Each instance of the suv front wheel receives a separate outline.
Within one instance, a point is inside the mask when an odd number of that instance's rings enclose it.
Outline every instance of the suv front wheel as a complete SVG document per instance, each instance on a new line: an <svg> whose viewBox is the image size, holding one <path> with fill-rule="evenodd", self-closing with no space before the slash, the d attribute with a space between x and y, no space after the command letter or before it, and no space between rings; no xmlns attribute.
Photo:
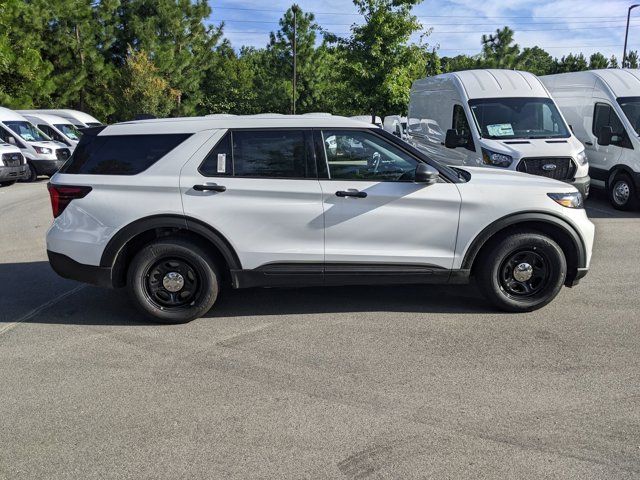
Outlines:
<svg viewBox="0 0 640 480"><path fill-rule="evenodd" d="M565 255L557 243L547 236L537 233L523 233L512 234L490 244L480 257L476 277L478 286L485 297L502 310L513 312L528 312L544 307L556 297L565 282L567 271L567 265Z"/></svg>
<svg viewBox="0 0 640 480"><path fill-rule="evenodd" d="M157 322L170 324L187 323L206 314L213 306L217 298L219 290L219 277L214 261L208 253L196 243L186 239L176 238L158 239L147 245L135 256L128 269L127 288L134 303L142 312Z"/></svg>

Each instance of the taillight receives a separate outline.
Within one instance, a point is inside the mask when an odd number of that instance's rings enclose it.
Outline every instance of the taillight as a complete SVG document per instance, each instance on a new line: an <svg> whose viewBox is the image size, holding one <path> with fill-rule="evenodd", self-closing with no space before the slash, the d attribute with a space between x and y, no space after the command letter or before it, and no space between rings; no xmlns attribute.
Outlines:
<svg viewBox="0 0 640 480"><path fill-rule="evenodd" d="M93 189L87 186L69 186L55 185L49 182L47 186L50 196L53 214L54 219L60 216L72 200L83 198Z"/></svg>

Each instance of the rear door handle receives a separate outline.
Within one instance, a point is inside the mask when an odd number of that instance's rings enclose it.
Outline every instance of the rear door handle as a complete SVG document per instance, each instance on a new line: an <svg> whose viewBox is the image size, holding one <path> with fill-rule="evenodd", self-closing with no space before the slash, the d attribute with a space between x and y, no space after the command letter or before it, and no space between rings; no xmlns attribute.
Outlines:
<svg viewBox="0 0 640 480"><path fill-rule="evenodd" d="M335 195L342 198L346 197L361 198L366 198L368 194L365 192L363 192L355 190L351 190L347 191L337 191Z"/></svg>
<svg viewBox="0 0 640 480"><path fill-rule="evenodd" d="M584 143L586 144L585 145L589 146L593 146L593 143L589 141L588 141Z"/></svg>
<svg viewBox="0 0 640 480"><path fill-rule="evenodd" d="M219 192L221 193L226 191L227 189L225 186L212 184L206 184L202 185L194 185L193 188L196 191L201 192L210 191Z"/></svg>

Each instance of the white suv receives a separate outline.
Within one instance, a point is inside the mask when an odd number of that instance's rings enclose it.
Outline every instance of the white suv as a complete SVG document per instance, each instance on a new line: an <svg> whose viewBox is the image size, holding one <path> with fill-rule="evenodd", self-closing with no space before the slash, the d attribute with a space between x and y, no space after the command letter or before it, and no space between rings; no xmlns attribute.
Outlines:
<svg viewBox="0 0 640 480"><path fill-rule="evenodd" d="M213 306L221 288L366 284L466 283L474 276L483 294L499 308L509 311L530 311L548 304L564 285L574 286L588 271L595 229L582 208L582 198L575 188L557 181L516 172L479 168L450 168L435 162L405 142L383 130L344 118L327 116L236 117L145 120L86 130L70 161L52 178L49 188L55 220L46 237L50 264L61 276L107 287L127 287L137 307L160 322L186 322L204 315Z"/></svg>

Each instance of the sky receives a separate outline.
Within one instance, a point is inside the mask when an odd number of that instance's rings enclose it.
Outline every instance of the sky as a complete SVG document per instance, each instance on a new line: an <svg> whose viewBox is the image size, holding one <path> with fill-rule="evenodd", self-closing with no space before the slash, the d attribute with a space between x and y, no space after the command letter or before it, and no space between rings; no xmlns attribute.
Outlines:
<svg viewBox="0 0 640 480"><path fill-rule="evenodd" d="M569 53L584 53L587 57L597 50L609 57L614 53L620 60L623 49L627 10L632 3L616 0L536 0L504 0L500 1L456 0L442 1L426 0L414 9L414 14L419 17L426 31L432 27L432 33L422 41L438 48L441 56L454 56L460 54L478 54L481 49L481 35L492 33L498 28L508 25L515 31L515 40L521 48L537 45L542 47L554 56L560 57ZM278 29L278 20L294 0L209 0L213 12L209 20L215 24L225 21L225 35L236 48L245 45L262 47L267 44L270 32ZM315 13L317 22L327 30L337 34L348 35L350 24L363 22L351 0L296 0L303 10ZM640 7L633 11L629 36L629 50L640 50ZM420 35L415 35L413 41L419 41Z"/></svg>

